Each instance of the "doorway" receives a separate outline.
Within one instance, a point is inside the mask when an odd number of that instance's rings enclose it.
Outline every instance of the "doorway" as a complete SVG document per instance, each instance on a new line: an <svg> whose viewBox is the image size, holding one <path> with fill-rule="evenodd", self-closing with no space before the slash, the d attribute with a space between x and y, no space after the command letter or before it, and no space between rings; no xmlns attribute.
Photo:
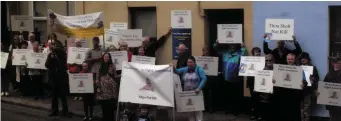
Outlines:
<svg viewBox="0 0 341 121"><path fill-rule="evenodd" d="M341 6L329 6L329 56L334 57L341 57L341 15ZM331 70L332 68L332 66L329 66Z"/></svg>

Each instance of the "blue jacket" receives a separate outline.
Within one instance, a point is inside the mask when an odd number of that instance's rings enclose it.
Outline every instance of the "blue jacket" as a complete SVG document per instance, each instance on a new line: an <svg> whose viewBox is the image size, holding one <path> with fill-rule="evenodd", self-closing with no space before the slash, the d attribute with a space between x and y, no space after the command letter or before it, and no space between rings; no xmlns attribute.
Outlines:
<svg viewBox="0 0 341 121"><path fill-rule="evenodd" d="M199 87L196 89L200 89L201 90L204 86L206 82L207 79L206 74L203 68L202 68L198 66L196 66L195 69L195 73L197 73L200 79L201 80L197 80L200 81ZM175 69L175 70L177 74L182 74L183 76L186 72L187 74L188 66L184 67L178 69Z"/></svg>

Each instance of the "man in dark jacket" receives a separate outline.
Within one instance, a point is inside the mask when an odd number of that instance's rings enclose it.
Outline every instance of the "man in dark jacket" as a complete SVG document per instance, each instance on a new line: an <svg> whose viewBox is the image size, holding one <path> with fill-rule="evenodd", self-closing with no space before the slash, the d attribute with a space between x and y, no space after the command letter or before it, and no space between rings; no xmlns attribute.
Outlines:
<svg viewBox="0 0 341 121"><path fill-rule="evenodd" d="M289 49L285 47L285 43L282 39L282 41L278 41L277 44L277 48L273 49L274 50L269 49L268 44L268 43L264 41L263 44L263 48L264 54L271 54L273 55L275 59L275 63L280 64L284 64L288 63L286 61L286 57L288 53L292 53L298 56L302 53L302 50L299 44L296 40L296 38L297 37L293 36L293 41L296 49L292 50ZM264 37L264 39L269 35L265 34Z"/></svg>

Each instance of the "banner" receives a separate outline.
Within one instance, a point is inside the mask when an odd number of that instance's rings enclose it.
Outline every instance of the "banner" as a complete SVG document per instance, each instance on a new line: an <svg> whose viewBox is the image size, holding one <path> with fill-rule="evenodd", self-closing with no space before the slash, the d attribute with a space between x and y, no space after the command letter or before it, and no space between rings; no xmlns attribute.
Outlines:
<svg viewBox="0 0 341 121"><path fill-rule="evenodd" d="M174 60L178 58L178 47L180 44L184 44L186 47L186 51L190 53L192 53L192 41L191 43L192 38L191 38L192 36L191 29L172 29L172 55Z"/></svg>
<svg viewBox="0 0 341 121"><path fill-rule="evenodd" d="M301 66L305 74L305 78L308 84L308 86L312 86L311 79L310 81L310 76L313 75L313 71L314 67L312 66Z"/></svg>
<svg viewBox="0 0 341 121"><path fill-rule="evenodd" d="M171 13L171 26L173 29L180 28L192 28L192 20L191 11L189 10L172 10Z"/></svg>
<svg viewBox="0 0 341 121"><path fill-rule="evenodd" d="M319 94L317 100L317 104L329 105L333 106L337 106L341 107L341 83L335 83L323 82L319 82L318 86L318 90Z"/></svg>
<svg viewBox="0 0 341 121"><path fill-rule="evenodd" d="M255 75L254 90L254 91L259 92L268 93L272 93L273 91L273 71L271 70L262 70L260 71L256 71Z"/></svg>
<svg viewBox="0 0 341 121"><path fill-rule="evenodd" d="M131 62L143 64L148 64L155 65L155 62L156 58L154 57L143 56L139 56L133 55L132 58Z"/></svg>
<svg viewBox="0 0 341 121"><path fill-rule="evenodd" d="M126 30L119 30L119 41L122 42L126 42L128 45L128 47L138 47L142 45L142 29L130 29Z"/></svg>
<svg viewBox="0 0 341 121"><path fill-rule="evenodd" d="M284 65L278 64L274 64L274 77L275 81L276 81L274 86L286 88L297 89L302 89L301 85L303 84L303 71L301 67L299 66Z"/></svg>
<svg viewBox="0 0 341 121"><path fill-rule="evenodd" d="M128 61L128 56L127 51L116 51L114 52L109 52L111 56L114 66L115 64L116 70L122 70L122 64L124 61Z"/></svg>
<svg viewBox="0 0 341 121"><path fill-rule="evenodd" d="M183 90L182 91L181 81L179 75L175 74L173 74L174 91L177 92L182 92Z"/></svg>
<svg viewBox="0 0 341 121"><path fill-rule="evenodd" d="M197 65L201 67L205 70L206 75L217 76L218 74L218 61L219 61L218 57L201 56L195 56L196 62Z"/></svg>
<svg viewBox="0 0 341 121"><path fill-rule="evenodd" d="M201 111L205 110L204 106L203 93L201 92L198 94L195 93L195 91L185 91L183 92L176 92L176 106L177 112L186 112Z"/></svg>
<svg viewBox="0 0 341 121"><path fill-rule="evenodd" d="M112 45L113 45L117 48L119 48L119 43L118 45L119 40L118 33L117 31L108 29L105 29L104 40L105 48L107 48L111 46Z"/></svg>
<svg viewBox="0 0 341 121"><path fill-rule="evenodd" d="M32 16L24 15L12 15L11 18L11 31L26 31L33 32L34 30L34 24Z"/></svg>
<svg viewBox="0 0 341 121"><path fill-rule="evenodd" d="M69 77L70 93L94 93L94 85L93 74L91 73L83 73L71 74L70 72Z"/></svg>
<svg viewBox="0 0 341 121"><path fill-rule="evenodd" d="M121 22L110 22L110 30L119 31L120 30L124 30L128 29L128 27L127 23Z"/></svg>
<svg viewBox="0 0 341 121"><path fill-rule="evenodd" d="M92 45L91 46L89 40L83 39L78 40L80 41L81 45L81 47L86 48L93 48ZM76 39L77 38L68 38L67 41L67 47L75 47L76 46L74 42Z"/></svg>
<svg viewBox="0 0 341 121"><path fill-rule="evenodd" d="M12 65L26 65L27 61L27 54L31 53L33 51L30 49L13 49L13 56L14 58L12 60Z"/></svg>
<svg viewBox="0 0 341 121"><path fill-rule="evenodd" d="M241 58L239 70L239 76L255 76L256 71L259 70L263 70L265 66L265 57L257 56L241 56Z"/></svg>
<svg viewBox="0 0 341 121"><path fill-rule="evenodd" d="M140 104L157 105L159 106L174 107L174 90L173 86L168 86L173 84L173 67L166 65L157 65L143 64L135 63L123 62L122 67L123 65L122 74L120 87L119 94L119 102L128 102Z"/></svg>
<svg viewBox="0 0 341 121"><path fill-rule="evenodd" d="M27 68L36 69L48 69L45 67L45 63L47 59L47 54L41 53L36 53L32 52L28 54L27 57L27 64L28 64Z"/></svg>
<svg viewBox="0 0 341 121"><path fill-rule="evenodd" d="M242 31L243 27L242 24L218 24L217 27L218 30L217 31L219 43L243 43L243 29Z"/></svg>
<svg viewBox="0 0 341 121"><path fill-rule="evenodd" d="M294 35L294 19L266 19L265 24L265 32L266 34L267 32L268 36L267 40L293 40L292 36Z"/></svg>
<svg viewBox="0 0 341 121"><path fill-rule="evenodd" d="M9 53L1 52L1 69L5 69L7 64L8 60Z"/></svg>
<svg viewBox="0 0 341 121"><path fill-rule="evenodd" d="M70 64L79 64L79 65L83 64L84 60L85 62L87 52L91 49L87 48L84 48L74 47L69 47L68 50L67 59L67 63Z"/></svg>
<svg viewBox="0 0 341 121"><path fill-rule="evenodd" d="M56 13L51 10L47 10L49 11L49 15L48 19L49 25L53 32L57 32L66 36L72 36L81 38L86 37L92 37L102 35L104 34L104 17L103 12L92 13L88 14L73 16L66 16L60 15Z"/></svg>

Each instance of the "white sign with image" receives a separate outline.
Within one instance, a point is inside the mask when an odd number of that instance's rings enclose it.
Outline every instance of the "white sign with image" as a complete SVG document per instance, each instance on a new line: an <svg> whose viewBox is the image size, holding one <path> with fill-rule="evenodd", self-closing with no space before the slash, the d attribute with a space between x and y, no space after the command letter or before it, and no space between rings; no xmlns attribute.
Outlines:
<svg viewBox="0 0 341 121"><path fill-rule="evenodd" d="M131 62L143 64L148 64L155 65L155 62L156 58L154 57L141 56L133 55L132 58Z"/></svg>
<svg viewBox="0 0 341 121"><path fill-rule="evenodd" d="M36 69L46 69L45 64L45 63L47 59L47 54L41 53L36 53L32 52L28 54L27 57L28 58L27 61L28 65L27 68Z"/></svg>
<svg viewBox="0 0 341 121"><path fill-rule="evenodd" d="M174 28L192 28L192 20L191 11L189 10L172 10L171 13L171 27Z"/></svg>
<svg viewBox="0 0 341 121"><path fill-rule="evenodd" d="M334 83L324 82L320 82L318 85L318 90L319 94L317 98L317 104L320 104L333 106L337 106L341 107L341 83Z"/></svg>
<svg viewBox="0 0 341 121"><path fill-rule="evenodd" d="M263 70L265 66L265 57L259 56L241 56L239 71L239 76L255 76L256 71L259 70Z"/></svg>
<svg viewBox="0 0 341 121"><path fill-rule="evenodd" d="M271 70L263 70L259 71L256 71L254 86L254 91L259 92L268 93L272 93L273 91L273 71Z"/></svg>
<svg viewBox="0 0 341 121"><path fill-rule="evenodd" d="M27 61L27 55L31 52L33 51L30 49L13 49L13 57L14 57L12 61L12 65L26 65Z"/></svg>
<svg viewBox="0 0 341 121"><path fill-rule="evenodd" d="M196 62L196 64L204 69L206 74L208 75L217 76L218 74L218 61L219 61L218 57L201 56L195 56Z"/></svg>
<svg viewBox="0 0 341 121"><path fill-rule="evenodd" d="M128 61L128 56L127 51L116 51L114 52L109 52L111 56L114 66L115 64L116 70L122 70L122 65L123 61Z"/></svg>
<svg viewBox="0 0 341 121"><path fill-rule="evenodd" d="M312 86L312 81L311 83L310 77L313 73L314 66L313 68L313 66L301 66L305 74L305 78L308 84L307 86Z"/></svg>
<svg viewBox="0 0 341 121"><path fill-rule="evenodd" d="M217 27L218 30L217 31L219 43L242 43L243 37L242 33L243 31L242 24L218 24Z"/></svg>
<svg viewBox="0 0 341 121"><path fill-rule="evenodd" d="M124 30L128 29L128 27L127 23L121 22L110 22L110 30L119 31L120 30Z"/></svg>
<svg viewBox="0 0 341 121"><path fill-rule="evenodd" d="M89 45L89 40L83 39L78 40L80 41L81 45L81 47L86 48L91 48L90 43ZM67 46L70 47L75 47L76 45L74 44L77 44L73 42L75 42L76 38L68 38L67 42Z"/></svg>
<svg viewBox="0 0 341 121"><path fill-rule="evenodd" d="M119 36L120 42L126 42L128 45L128 47L138 47L142 45L142 29L130 29L126 30L119 30Z"/></svg>
<svg viewBox="0 0 341 121"><path fill-rule="evenodd" d="M91 73L79 73L77 74L69 74L69 81L70 89L70 93L94 93L94 85L93 74Z"/></svg>
<svg viewBox="0 0 341 121"><path fill-rule="evenodd" d="M176 106L177 112L186 112L201 111L205 110L204 106L203 93L201 92L198 94L195 93L195 91L185 91L181 92L175 92L176 100Z"/></svg>
<svg viewBox="0 0 341 121"><path fill-rule="evenodd" d="M265 33L269 34L268 35L268 40L293 40L292 36L294 35L294 19L266 19L265 24Z"/></svg>
<svg viewBox="0 0 341 121"><path fill-rule="evenodd" d="M118 42L119 42L118 32L114 30L106 29L105 30L104 40L105 48L111 47L109 46L113 45L117 48L119 48Z"/></svg>
<svg viewBox="0 0 341 121"><path fill-rule="evenodd" d="M303 84L303 71L301 67L299 66L284 65L278 64L274 64L274 80L276 81L274 85L275 86L280 87L293 89L297 89L301 90L302 89L301 85Z"/></svg>
<svg viewBox="0 0 341 121"><path fill-rule="evenodd" d="M67 63L70 64L78 64L80 65L85 61L87 52L91 49L87 48L83 48L73 47L69 47L68 50L67 59Z"/></svg>
<svg viewBox="0 0 341 121"><path fill-rule="evenodd" d="M1 69L5 69L8 61L7 62L9 54L10 53L1 52Z"/></svg>
<svg viewBox="0 0 341 121"><path fill-rule="evenodd" d="M11 31L30 31L30 32L34 31L34 26L33 26L34 24L32 16L24 15L12 15L11 18Z"/></svg>

